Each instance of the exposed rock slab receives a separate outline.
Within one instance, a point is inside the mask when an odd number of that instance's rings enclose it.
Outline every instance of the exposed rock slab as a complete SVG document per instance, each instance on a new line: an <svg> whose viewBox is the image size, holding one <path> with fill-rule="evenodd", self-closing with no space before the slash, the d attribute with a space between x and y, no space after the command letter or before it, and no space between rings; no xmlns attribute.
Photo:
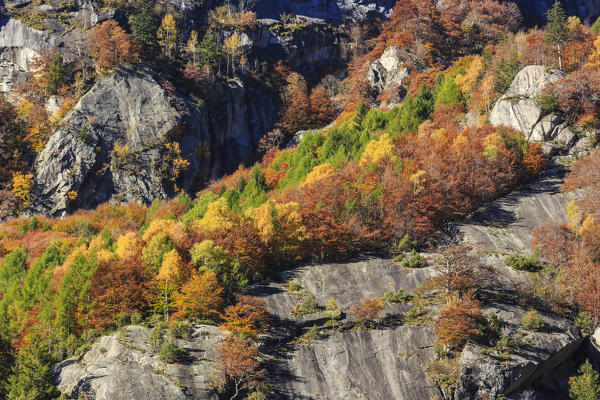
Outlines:
<svg viewBox="0 0 600 400"><path fill-rule="evenodd" d="M494 250L505 253L529 252L533 229L549 221L565 222L565 214L566 206L569 200L560 190L560 186L563 182L564 171L558 167L547 171L545 176L533 183L527 188L512 193L479 209L470 216L467 221L451 225L450 229L454 235L459 236L485 250Z"/></svg>
<svg viewBox="0 0 600 400"><path fill-rule="evenodd" d="M508 126L523 133L528 140L539 141L552 140L560 132L555 132L557 127L562 121L555 117L543 119L544 113L541 105L535 98L540 95L547 84L555 81L563 76L561 72L553 70L549 70L544 66L531 65L524 68L520 71L507 91L494 106L489 116L490 124Z"/></svg>
<svg viewBox="0 0 600 400"><path fill-rule="evenodd" d="M395 3L395 0L337 0L333 1L327 0L292 0L288 1L270 0L258 0L255 10L261 18L267 18L278 19L282 13L287 13L337 22L348 21L348 20L359 21L369 20L377 17L388 16Z"/></svg>
<svg viewBox="0 0 600 400"><path fill-rule="evenodd" d="M291 399L317 399L331 400L370 399L375 400L398 399L428 399L440 394L439 390L431 382L427 381L421 367L434 357L432 345L434 336L430 328L418 326L401 326L387 330L356 330L331 333L328 337L313 344L299 346L289 355L289 359L281 361L286 372L280 383L273 382L279 393Z"/></svg>
<svg viewBox="0 0 600 400"><path fill-rule="evenodd" d="M161 157L167 137L179 124L179 115L171 105L165 92L145 68L121 69L108 76L99 80L66 117L36 159L34 197L31 208L36 212L53 215L61 214L77 207L102 203L118 196L121 201L137 201L148 202L156 198L165 197L169 192L163 181L164 177L161 171ZM117 158L114 151L116 145L122 147L123 153ZM78 194L74 200L69 194L74 192Z"/></svg>
<svg viewBox="0 0 600 400"><path fill-rule="evenodd" d="M410 71L406 68L401 66L402 61L399 47L392 46L387 48L380 58L371 65L367 72L367 78L372 87L379 93L391 86L400 87L402 81L408 77Z"/></svg>
<svg viewBox="0 0 600 400"><path fill-rule="evenodd" d="M187 350L191 360L185 363L167 364L159 360L149 345L150 330L140 326L130 326L125 328L125 334L121 336L117 334L103 337L81 358L67 360L55 366L55 374L59 390L72 398L77 398L83 394L87 395L90 400L112 400L155 399L176 400L193 398L198 399L218 399L208 385L215 355L214 344L221 338L217 327L195 326L189 341L177 340L175 344Z"/></svg>
<svg viewBox="0 0 600 400"><path fill-rule="evenodd" d="M50 48L55 48L60 42L58 36L51 34L47 32L39 31L27 26L15 19L0 19L0 92L7 93L16 81L23 78L24 74L29 72L29 64L34 58L38 56L41 49Z"/></svg>

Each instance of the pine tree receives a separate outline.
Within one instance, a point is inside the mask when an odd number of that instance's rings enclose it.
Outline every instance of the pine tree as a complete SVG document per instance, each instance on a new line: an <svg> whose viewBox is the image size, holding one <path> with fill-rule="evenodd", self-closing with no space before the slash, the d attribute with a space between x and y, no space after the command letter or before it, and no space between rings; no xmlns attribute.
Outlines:
<svg viewBox="0 0 600 400"><path fill-rule="evenodd" d="M6 398L7 392L6 394L7 389L6 385L10 372L11 366L14 362L11 345L7 331L3 326L0 326L0 399Z"/></svg>
<svg viewBox="0 0 600 400"><path fill-rule="evenodd" d="M176 24L174 18L172 14L166 14L163 19L161 24L157 31L157 37L160 44L166 56L173 59L177 45L177 29Z"/></svg>
<svg viewBox="0 0 600 400"><path fill-rule="evenodd" d="M20 352L12 369L12 374L8 379L8 398L12 400L47 400L54 399L59 394L52 381L52 366L53 362L48 341L39 335L34 335L31 339L31 344Z"/></svg>
<svg viewBox="0 0 600 400"><path fill-rule="evenodd" d="M156 54L158 45L156 34L158 27L158 23L152 9L153 1L147 0L136 0L135 7L137 12L133 15L130 16L129 20L133 33L134 37L140 45L142 54L145 58L149 58Z"/></svg>
<svg viewBox="0 0 600 400"><path fill-rule="evenodd" d="M431 118L434 108L434 97L431 91L427 85L422 85L419 91L415 101L415 112L416 116L421 122Z"/></svg>
<svg viewBox="0 0 600 400"><path fill-rule="evenodd" d="M214 70L218 64L218 58L219 54L216 41L212 31L209 29L204 36L199 48L198 60L201 65L209 64Z"/></svg>
<svg viewBox="0 0 600 400"><path fill-rule="evenodd" d="M593 369L593 365L587 359L578 370L579 374L577 377L571 377L569 381L569 395L572 400L595 400L600 399L600 380L599 373Z"/></svg>
<svg viewBox="0 0 600 400"><path fill-rule="evenodd" d="M62 57L59 51L57 51L54 56L52 60L49 68L48 77L48 85L46 88L46 92L51 95L57 94L59 88L65 84L65 70Z"/></svg>
<svg viewBox="0 0 600 400"><path fill-rule="evenodd" d="M552 9L548 10L547 15L548 22L545 29L545 35L547 43L557 45L559 68L562 72L563 67L562 62L562 45L567 41L569 34L568 20L565 12L559 0L556 0Z"/></svg>

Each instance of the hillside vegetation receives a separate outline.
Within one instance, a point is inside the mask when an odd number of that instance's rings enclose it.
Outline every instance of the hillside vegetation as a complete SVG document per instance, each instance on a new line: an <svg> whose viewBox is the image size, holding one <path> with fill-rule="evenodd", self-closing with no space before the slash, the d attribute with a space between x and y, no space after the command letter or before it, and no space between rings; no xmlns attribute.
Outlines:
<svg viewBox="0 0 600 400"><path fill-rule="evenodd" d="M175 184L188 165L174 144L173 186L179 194L171 200L156 200L151 204L107 204L60 218L38 216L7 219L0 227L0 399L52 399L60 396L52 381L53 364L86 351L98 337L128 324L147 323L154 327L161 354L167 362L186 356L160 335L168 327L174 332L189 321L219 325L232 334L220 344L217 368L226 377L215 385L223 396L241 392L253 399L267 398L256 341L268 328L264 303L243 293L251 283L278 278L280 272L306 263L341 260L366 252L398 255L404 266L420 266L417 249L431 247L433 235L448 222L464 218L480 206L530 182L546 170L548 160L539 144L527 141L521 132L487 123L486 116L496 99L504 94L522 67L533 64L556 68L560 65L567 75L548 85L540 99L545 107L586 132L600 127L600 36L576 18L556 18L562 31L556 34L554 25L523 31L516 6L490 0L480 2L452 1L447 10L434 7L434 1L400 1L378 35L355 50L348 77L329 91L324 82L311 88L302 76L281 63L264 73L280 88L282 131L272 132L261 140L262 159L214 182L192 197ZM600 154L597 150L588 158L574 162L564 190L584 190L586 195L568 207L569 225L543 227L536 231L534 244L540 259L512 259L516 269L535 269L537 282L532 295L559 314L575 319L589 333L599 324L598 206ZM155 13L138 2L130 20L131 34L110 20L93 28L90 48L96 73L160 55L173 68L185 71L187 82L195 82L197 91L205 81L249 73L237 32L220 43L218 56L211 29L230 29L235 32L257 23L251 11L231 13L219 7L210 14L210 26L198 51L198 32L190 36L184 55L172 41L178 34L172 14L165 12L161 24L144 13ZM0 99L0 182L4 204L26 213L33 183L28 164L52 131L53 121L41 110L50 94L63 97L63 116L86 89L86 80L64 73L59 51L40 60L42 66L14 93L21 102ZM451 269L422 290L433 292L442 305L435 331L448 349L458 349L470 339L493 333L494 320L481 314L476 277L457 274L457 282L450 282ZM365 77L367 69L390 45L403 49L410 72L401 102L394 104L399 87L374 94ZM383 299L375 298L353 308L359 329L367 328L372 313L383 307ZM473 265L466 248L451 248L444 255L456 265ZM302 128L316 128L336 119L328 128L308 130L297 146L284 149L281 142ZM405 293L388 293L391 300L403 301ZM129 8L128 2L112 2L115 7ZM536 315L529 315L527 324L536 325Z"/></svg>

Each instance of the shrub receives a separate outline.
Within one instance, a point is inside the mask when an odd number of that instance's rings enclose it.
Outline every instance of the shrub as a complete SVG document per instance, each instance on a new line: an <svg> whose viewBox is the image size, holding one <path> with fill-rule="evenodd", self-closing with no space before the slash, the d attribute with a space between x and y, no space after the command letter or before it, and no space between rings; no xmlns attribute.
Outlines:
<svg viewBox="0 0 600 400"><path fill-rule="evenodd" d="M539 313L535 310L531 310L524 314L521 320L522 327L526 329L531 330L538 331L542 329L544 325L544 323Z"/></svg>
<svg viewBox="0 0 600 400"><path fill-rule="evenodd" d="M453 398L453 394L458 382L459 374L460 370L459 365L459 358L443 358L442 360L431 360L425 369L426 378L441 388L447 396L447 398Z"/></svg>
<svg viewBox="0 0 600 400"><path fill-rule="evenodd" d="M131 319L130 317L131 324L135 325L140 323L142 320L142 315L138 312L136 311L131 314Z"/></svg>
<svg viewBox="0 0 600 400"><path fill-rule="evenodd" d="M329 323L331 324L338 320L342 318L342 313L338 306L337 302L334 298L330 298L325 308L325 312L324 313L327 318Z"/></svg>
<svg viewBox="0 0 600 400"><path fill-rule="evenodd" d="M362 325L366 324L367 322L372 321L383 308L384 308L385 304L383 299L379 297L375 297L373 298L367 298L361 303L352 307L348 314L352 315L355 319L357 324Z"/></svg>
<svg viewBox="0 0 600 400"><path fill-rule="evenodd" d="M176 321L169 326L169 335L173 338L185 339L189 339L190 327L188 321Z"/></svg>
<svg viewBox="0 0 600 400"><path fill-rule="evenodd" d="M535 254L530 257L527 257L516 254L509 256L504 260L504 264L516 270L533 272L539 269L539 263L537 255Z"/></svg>
<svg viewBox="0 0 600 400"><path fill-rule="evenodd" d="M415 250L419 247L417 241L412 239L410 235L407 232L400 240L393 244L392 248L392 252L400 254L404 252Z"/></svg>
<svg viewBox="0 0 600 400"><path fill-rule="evenodd" d="M309 293L304 296L303 302L295 304L291 311L294 315L302 315L314 313L319 311L317 303L315 297L312 293Z"/></svg>
<svg viewBox="0 0 600 400"><path fill-rule="evenodd" d="M425 258L419 254L416 250L413 249L408 256L402 255L404 254L398 256L394 258L394 261L398 263L405 268L419 268L423 267Z"/></svg>
<svg viewBox="0 0 600 400"><path fill-rule="evenodd" d="M162 346L164 342L164 331L167 325L164 321L162 321L157 323L151 331L149 337L150 345L154 351L158 351Z"/></svg>
<svg viewBox="0 0 600 400"><path fill-rule="evenodd" d="M319 328L315 325L312 326L306 333L297 339L294 343L299 344L311 344L316 340L318 339L320 335L319 332Z"/></svg>
<svg viewBox="0 0 600 400"><path fill-rule="evenodd" d="M434 351L434 352L439 359L445 358L448 354L449 352L445 345L441 343L437 342L435 342L433 347Z"/></svg>
<svg viewBox="0 0 600 400"><path fill-rule="evenodd" d="M409 301L410 301L411 297L410 295L406 293L403 289L398 289L400 290L396 291L389 289L384 294L383 298L386 302L399 303L405 303Z"/></svg>
<svg viewBox="0 0 600 400"><path fill-rule="evenodd" d="M183 360L187 357L187 352L182 348L175 346L172 342L167 342L162 345L159 354L159 359L167 363L172 363Z"/></svg>
<svg viewBox="0 0 600 400"><path fill-rule="evenodd" d="M575 319L575 322L582 332L589 335L592 335L594 331L594 323L588 312L579 312Z"/></svg>

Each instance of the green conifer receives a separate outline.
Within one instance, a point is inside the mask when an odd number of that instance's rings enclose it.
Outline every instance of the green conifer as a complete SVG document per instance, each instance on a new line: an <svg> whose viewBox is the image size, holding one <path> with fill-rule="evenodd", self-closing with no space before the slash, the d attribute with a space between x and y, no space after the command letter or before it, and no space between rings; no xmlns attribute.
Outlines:
<svg viewBox="0 0 600 400"><path fill-rule="evenodd" d="M54 56L50 65L48 75L48 84L46 88L47 93L51 95L57 94L59 88L65 84L65 78L66 74L61 54L57 51Z"/></svg>

